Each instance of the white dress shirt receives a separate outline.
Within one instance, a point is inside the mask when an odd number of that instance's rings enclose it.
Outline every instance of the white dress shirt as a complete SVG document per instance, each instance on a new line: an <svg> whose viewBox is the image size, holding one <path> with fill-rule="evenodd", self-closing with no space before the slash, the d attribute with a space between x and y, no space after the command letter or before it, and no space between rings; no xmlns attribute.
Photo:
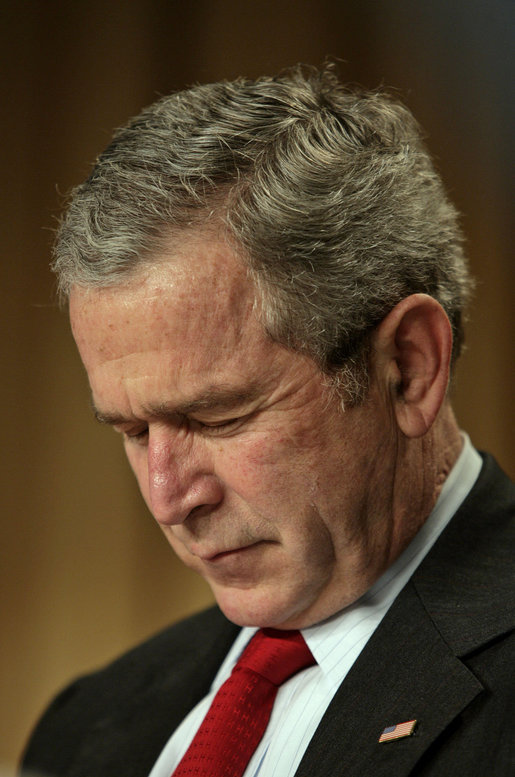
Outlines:
<svg viewBox="0 0 515 777"><path fill-rule="evenodd" d="M444 485L433 511L415 537L402 554L361 598L341 612L324 622L301 631L317 663L294 676L279 688L268 727L248 765L243 777L293 777L305 751L336 691L398 594L407 582L470 491L481 469L482 459L472 446L468 437L463 435L464 443L462 451ZM256 628L243 628L223 662L213 682L210 692L190 713L170 738L148 777L170 777L189 745L201 723L217 691L230 674L240 654L255 632Z"/></svg>

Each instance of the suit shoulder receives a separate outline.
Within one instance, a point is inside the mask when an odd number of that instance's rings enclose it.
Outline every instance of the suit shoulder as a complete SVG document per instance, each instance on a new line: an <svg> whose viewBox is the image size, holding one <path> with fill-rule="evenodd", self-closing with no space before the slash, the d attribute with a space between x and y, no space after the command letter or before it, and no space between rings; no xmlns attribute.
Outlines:
<svg viewBox="0 0 515 777"><path fill-rule="evenodd" d="M102 669L89 677L102 679L106 675L139 671L150 672L156 666L162 667L162 661L168 661L172 655L175 667L184 662L190 663L197 652L202 650L202 646L214 643L227 645L224 655L234 640L239 628L228 621L216 606L178 622L138 644Z"/></svg>
<svg viewBox="0 0 515 777"><path fill-rule="evenodd" d="M92 693L105 692L112 688L112 693L119 693L123 688L128 693L141 684L147 686L157 672L162 682L163 665L169 666L171 659L177 671L186 664L196 663L196 658L202 651L202 646L214 643L221 649L222 659L234 640L238 629L225 618L217 607L213 607L170 626L135 646L100 669L78 678L58 694L50 706L48 712L67 703L78 692L90 688Z"/></svg>
<svg viewBox="0 0 515 777"><path fill-rule="evenodd" d="M103 749L110 741L113 751L129 751L136 727L141 731L150 726L146 743L149 765L153 762L167 736L207 691L218 668L238 632L238 627L228 621L216 607L176 624L138 645L100 670L77 679L61 692L48 707L33 732L23 759L24 771L44 774L61 775L82 774L74 769L78 754L93 751L92 742L101 739ZM124 774L130 774L130 768L124 764ZM118 742L119 733L123 731L124 741Z"/></svg>

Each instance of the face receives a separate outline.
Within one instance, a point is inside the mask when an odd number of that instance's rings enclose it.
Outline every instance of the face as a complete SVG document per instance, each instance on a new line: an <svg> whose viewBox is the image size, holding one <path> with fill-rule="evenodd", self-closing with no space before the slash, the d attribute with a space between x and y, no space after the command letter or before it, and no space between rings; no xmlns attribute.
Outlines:
<svg viewBox="0 0 515 777"><path fill-rule="evenodd" d="M263 331L255 310L253 289L238 259L225 244L188 243L122 286L97 290L74 289L70 302L72 329L89 377L98 418L121 432L127 456L148 506L178 556L208 581L225 616L239 624L296 628L322 621L356 599L376 579L388 562L391 532L389 507L391 443L388 411L374 387L366 404L343 411L326 378L310 359L274 343Z"/></svg>

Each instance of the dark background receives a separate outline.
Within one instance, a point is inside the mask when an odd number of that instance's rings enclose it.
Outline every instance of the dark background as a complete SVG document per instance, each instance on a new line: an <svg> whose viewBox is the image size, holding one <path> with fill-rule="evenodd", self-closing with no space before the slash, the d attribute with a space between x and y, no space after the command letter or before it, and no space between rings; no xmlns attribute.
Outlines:
<svg viewBox="0 0 515 777"><path fill-rule="evenodd" d="M463 219L471 265L479 283L468 329L468 348L458 372L455 403L460 421L478 447L491 450L513 477L515 470L513 436L512 271L509 209L514 69L512 49L514 4L508 0L314 0L246 2L242 0L126 0L50 0L46 2L4 2L0 5L2 73L2 246L0 291L2 316L2 523L0 599L2 604L0 762L10 771L29 729L49 695L73 675L97 665L158 628L211 601L206 587L177 563L143 506L114 435L91 422L86 382L69 333L66 316L56 307L53 280L48 269L52 233L64 193L86 175L97 153L108 143L113 128L160 95L198 81L273 73L298 61L319 65L328 57L338 59L343 79L372 87L382 84L396 88L427 131L429 145Z"/></svg>

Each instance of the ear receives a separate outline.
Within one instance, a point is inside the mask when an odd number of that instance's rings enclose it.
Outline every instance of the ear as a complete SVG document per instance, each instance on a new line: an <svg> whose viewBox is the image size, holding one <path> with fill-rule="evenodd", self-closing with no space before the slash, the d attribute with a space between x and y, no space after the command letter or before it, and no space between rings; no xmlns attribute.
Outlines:
<svg viewBox="0 0 515 777"><path fill-rule="evenodd" d="M433 298L424 294L414 294L401 301L386 317L377 328L372 342L377 376L381 383L388 387L397 423L404 435L410 438L420 437L430 429L445 399L449 378L452 343L452 330L448 317L440 304Z"/></svg>

